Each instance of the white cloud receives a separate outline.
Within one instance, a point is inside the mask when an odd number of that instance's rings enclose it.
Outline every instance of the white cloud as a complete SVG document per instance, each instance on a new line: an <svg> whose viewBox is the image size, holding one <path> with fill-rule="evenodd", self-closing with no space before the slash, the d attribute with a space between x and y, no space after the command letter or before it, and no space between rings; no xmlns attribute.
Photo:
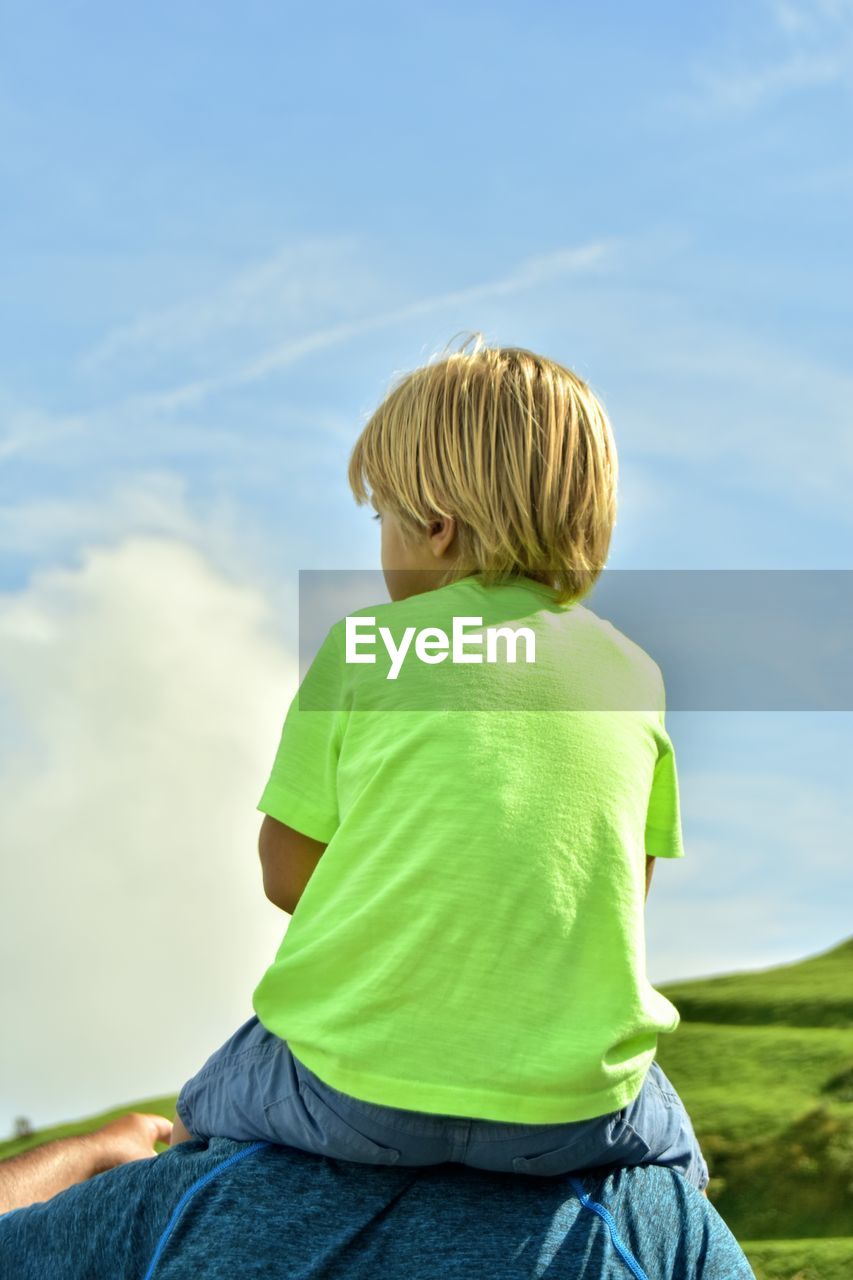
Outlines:
<svg viewBox="0 0 853 1280"><path fill-rule="evenodd" d="M188 478L167 469L91 477L81 465L80 480L66 492L50 496L25 496L0 507L0 544L3 559L26 563L31 571L42 567L75 564L93 548L116 547L135 535L166 537L193 549L231 579L250 579L273 605L280 636L285 643L295 648L295 569L289 573L276 570L271 561L268 535L257 528L228 491L201 496L190 494Z"/></svg>
<svg viewBox="0 0 853 1280"><path fill-rule="evenodd" d="M5 980L2 1012L4 1053L0 1065L0 1125L21 1113L40 1123L175 1089L250 1012L251 991L278 946L286 919L263 898L256 851L260 816L255 810L295 681L295 665L275 639L268 606L258 590L229 581L198 552L175 539L135 537L111 549L91 550L77 569L41 573L21 592L0 598L0 812L3 816L4 890L0 907L0 954Z"/></svg>

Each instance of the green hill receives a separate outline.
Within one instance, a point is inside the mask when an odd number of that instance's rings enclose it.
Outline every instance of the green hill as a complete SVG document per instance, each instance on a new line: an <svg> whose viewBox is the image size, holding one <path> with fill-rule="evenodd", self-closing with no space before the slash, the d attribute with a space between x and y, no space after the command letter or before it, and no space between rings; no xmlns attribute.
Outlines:
<svg viewBox="0 0 853 1280"><path fill-rule="evenodd" d="M848 1280L853 1271L853 945L853 938L832 950L793 965L675 984L662 988L683 1014L678 1033L662 1039L658 1059L688 1107L711 1169L710 1197L750 1256L759 1280ZM52 1138L89 1131L129 1110L174 1114L174 1096L124 1106L80 1122L46 1129L27 1139L0 1143L0 1159Z"/></svg>
<svg viewBox="0 0 853 1280"><path fill-rule="evenodd" d="M798 1027L853 1028L853 937L830 951L797 963L758 972L740 973L671 985L666 988L666 993L678 1007L684 1021L760 1026L769 1024Z"/></svg>
<svg viewBox="0 0 853 1280"><path fill-rule="evenodd" d="M660 1041L659 1061L686 1103L713 1174L709 1195L739 1240L760 1242L746 1247L759 1275L771 1280L832 1280L853 1275L853 1014L853 938L824 954L774 969L674 984L662 989L681 1011L682 1024L677 1033Z"/></svg>

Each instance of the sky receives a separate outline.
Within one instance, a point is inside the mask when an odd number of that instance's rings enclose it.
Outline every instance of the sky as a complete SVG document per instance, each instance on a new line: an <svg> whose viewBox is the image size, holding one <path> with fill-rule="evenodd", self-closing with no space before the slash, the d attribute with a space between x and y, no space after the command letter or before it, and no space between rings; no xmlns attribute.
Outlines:
<svg viewBox="0 0 853 1280"><path fill-rule="evenodd" d="M395 376L424 362L462 332L537 350L575 368L607 406L620 452L620 505L609 567L626 570L834 570L840 592L851 567L853 448L850 369L853 8L846 0L753 0L705 5L364 5L52 3L0 4L0 311L0 795L2 1019L0 1135L21 1115L39 1126L174 1091L251 1012L251 993L279 943L287 919L263 898L257 861L258 803L297 677L296 618L298 570L376 567L379 534L346 488L346 455ZM853 728L849 712L674 711L667 718L679 765L687 858L657 873L647 912L648 969L654 981L773 965L829 948L850 933Z"/></svg>

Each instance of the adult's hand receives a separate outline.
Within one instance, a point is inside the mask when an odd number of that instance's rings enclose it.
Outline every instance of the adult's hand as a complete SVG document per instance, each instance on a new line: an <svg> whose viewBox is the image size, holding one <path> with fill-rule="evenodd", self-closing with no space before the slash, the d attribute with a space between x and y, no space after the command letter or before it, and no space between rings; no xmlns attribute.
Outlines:
<svg viewBox="0 0 853 1280"><path fill-rule="evenodd" d="M46 1200L73 1185L122 1164L155 1156L156 1142L168 1143L172 1127L171 1122L162 1116L132 1112L90 1133L56 1140L0 1162L0 1214Z"/></svg>
<svg viewBox="0 0 853 1280"><path fill-rule="evenodd" d="M92 1173L102 1172L122 1164L155 1156L155 1143L168 1143L172 1132L172 1122L160 1115L141 1113L129 1113L85 1136L89 1139L96 1164Z"/></svg>

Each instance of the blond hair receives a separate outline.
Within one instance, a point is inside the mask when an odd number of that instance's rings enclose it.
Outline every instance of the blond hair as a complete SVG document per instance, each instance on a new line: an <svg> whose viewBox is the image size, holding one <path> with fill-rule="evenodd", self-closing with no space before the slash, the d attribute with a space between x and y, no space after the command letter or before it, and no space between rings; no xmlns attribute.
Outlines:
<svg viewBox="0 0 853 1280"><path fill-rule="evenodd" d="M478 573L487 581L523 575L551 585L562 602L588 593L604 566L615 521L617 458L611 427L603 406L582 379L562 365L522 348L489 348L480 333L470 335L458 350L400 377L363 428L349 460L348 479L358 504L374 497L397 514L404 536L424 533L436 516L456 518L456 555L445 582Z"/></svg>

